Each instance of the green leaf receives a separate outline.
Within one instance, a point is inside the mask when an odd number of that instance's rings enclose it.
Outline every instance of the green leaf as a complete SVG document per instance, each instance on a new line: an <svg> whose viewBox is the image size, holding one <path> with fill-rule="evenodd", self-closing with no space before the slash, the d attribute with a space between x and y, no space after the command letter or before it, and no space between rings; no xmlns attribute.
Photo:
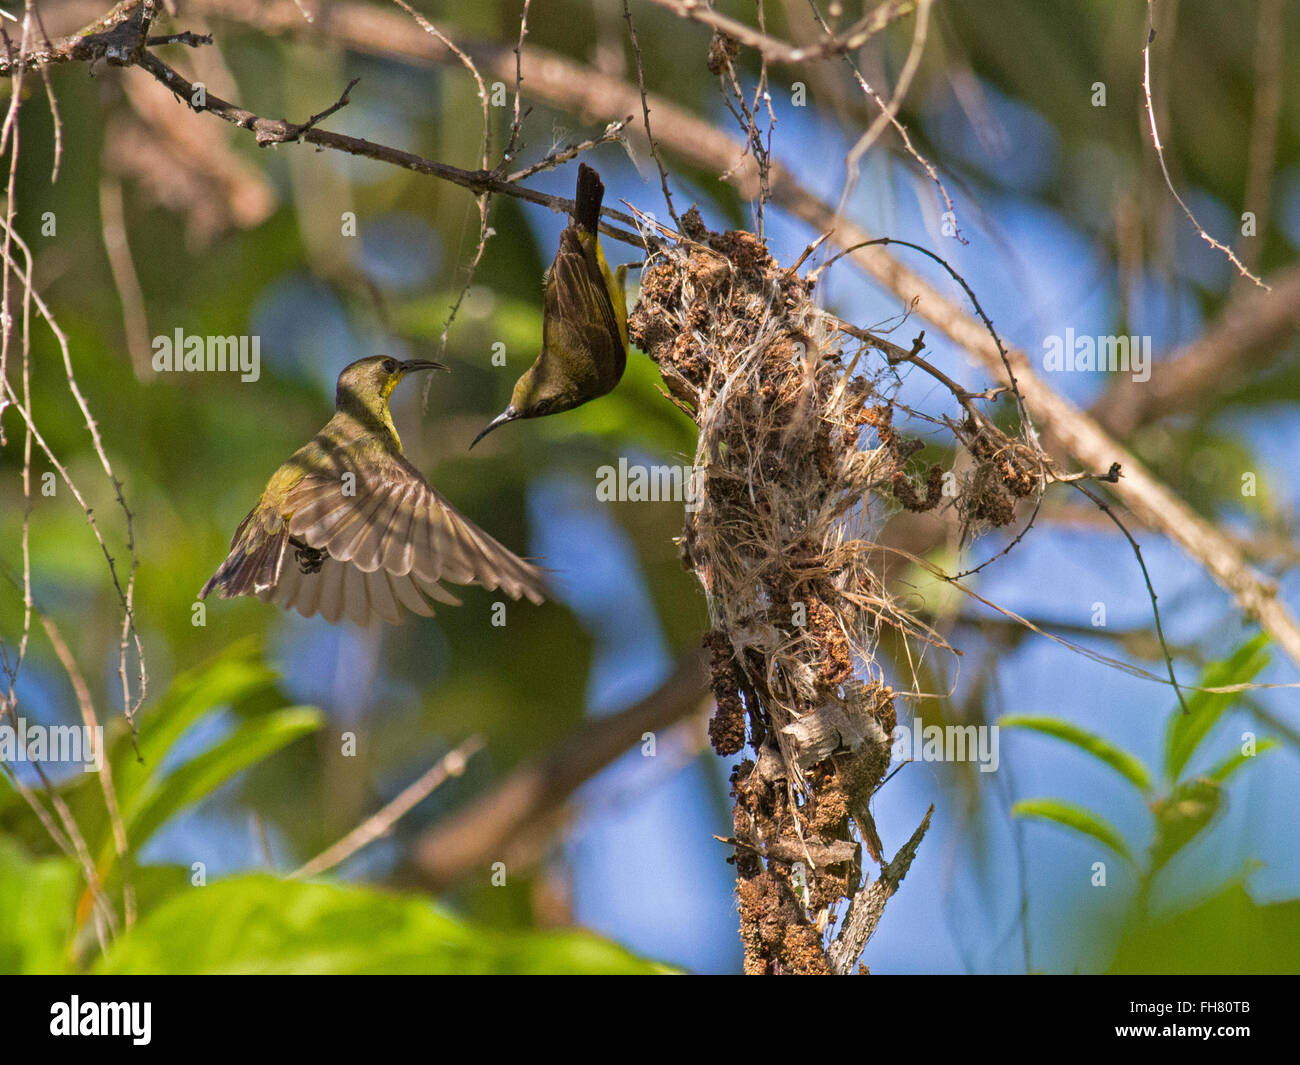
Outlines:
<svg viewBox="0 0 1300 1065"><path fill-rule="evenodd" d="M419 896L390 894L359 886L285 881L261 874L234 877L207 887L194 887L168 900L120 938L95 968L101 973L289 973L300 974L557 973L644 974L667 971L663 966L638 958L613 943L586 932L496 931L466 923Z"/></svg>
<svg viewBox="0 0 1300 1065"><path fill-rule="evenodd" d="M1277 741L1267 737L1257 741L1253 755L1239 751L1216 764L1206 775L1211 779L1223 783L1239 768L1261 754L1278 746Z"/></svg>
<svg viewBox="0 0 1300 1065"><path fill-rule="evenodd" d="M68 971L67 957L77 900L81 884L79 872L71 862L63 859L29 859L17 845L8 839L0 838L0 972L13 975L56 974Z"/></svg>
<svg viewBox="0 0 1300 1065"><path fill-rule="evenodd" d="M230 644L219 655L179 675L161 697L149 702L137 718L139 759L124 720L120 716L109 721L107 747L118 803L124 814L142 801L142 794L155 785L161 765L179 737L204 715L227 705L246 705L253 696L265 694L282 706L284 700L274 688L278 676L261 662L259 641L249 637ZM94 774L83 774L61 786L62 795L77 822L102 875L109 876L117 857L100 785ZM10 789L0 788L0 823L34 850L48 839L44 830Z"/></svg>
<svg viewBox="0 0 1300 1065"><path fill-rule="evenodd" d="M1097 840L1132 863L1132 856L1121 834L1107 821L1099 815L1083 807L1058 799L1042 797L1017 801L1012 808L1012 816L1049 821L1066 827Z"/></svg>
<svg viewBox="0 0 1300 1065"><path fill-rule="evenodd" d="M1291 900L1269 904L1256 903L1241 884L1235 883L1218 894L1193 907L1167 919L1140 926L1124 935L1110 969L1112 973L1171 974L1293 974L1300 970L1300 900Z"/></svg>
<svg viewBox="0 0 1300 1065"><path fill-rule="evenodd" d="M1237 697L1237 693L1215 693L1196 691L1187 698L1188 713L1176 708L1170 716L1166 734L1164 767L1168 781L1176 781L1190 759L1206 736ZM1261 634L1239 647L1228 659L1217 661L1206 666L1197 682L1199 687L1219 687L1249 682L1268 664L1267 637Z"/></svg>
<svg viewBox="0 0 1300 1065"><path fill-rule="evenodd" d="M1151 847L1151 863L1149 875L1153 876L1159 870L1210 823L1222 805L1222 786L1218 781L1205 777L1197 777L1179 784L1168 798L1164 798L1153 804L1152 811L1156 820L1156 831Z"/></svg>
<svg viewBox="0 0 1300 1065"><path fill-rule="evenodd" d="M140 796L138 802L124 812L127 837L136 852L163 823L182 810L196 803L239 772L259 762L288 744L320 727L323 717L318 709L310 707L290 707L247 721L210 749L181 766Z"/></svg>
<svg viewBox="0 0 1300 1065"><path fill-rule="evenodd" d="M1144 764L1137 757L1097 735L1068 722L1054 718L1024 715L1008 715L999 719L998 724L1003 728L1021 728L1033 730L1062 740L1075 746L1108 765L1144 793L1150 792L1152 785L1150 775Z"/></svg>
<svg viewBox="0 0 1300 1065"><path fill-rule="evenodd" d="M261 663L257 640L245 639L233 644L218 656L178 676L156 706L142 713L139 720L139 760L126 734L114 752L114 779L122 806L127 808L145 787L178 738L201 717L215 708L239 701L275 682L276 674Z"/></svg>

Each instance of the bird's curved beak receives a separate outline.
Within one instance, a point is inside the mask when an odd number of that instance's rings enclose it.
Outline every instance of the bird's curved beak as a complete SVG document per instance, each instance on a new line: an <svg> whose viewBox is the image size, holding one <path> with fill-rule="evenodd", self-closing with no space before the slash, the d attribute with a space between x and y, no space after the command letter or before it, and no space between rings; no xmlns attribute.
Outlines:
<svg viewBox="0 0 1300 1065"><path fill-rule="evenodd" d="M430 360L421 360L417 359L405 361L399 364L402 376L412 373L424 370L450 370L446 365Z"/></svg>
<svg viewBox="0 0 1300 1065"><path fill-rule="evenodd" d="M470 450L486 435L496 428L520 417L512 403L478 434L470 446Z"/></svg>

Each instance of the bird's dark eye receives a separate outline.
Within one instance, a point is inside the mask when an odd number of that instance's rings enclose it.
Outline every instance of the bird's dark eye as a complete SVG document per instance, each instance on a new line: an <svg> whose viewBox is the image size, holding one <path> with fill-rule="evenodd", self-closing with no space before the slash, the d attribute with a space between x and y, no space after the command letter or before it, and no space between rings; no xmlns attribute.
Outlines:
<svg viewBox="0 0 1300 1065"><path fill-rule="evenodd" d="M383 361L382 367L385 372L389 374L395 373L397 369L397 361L391 358L388 358Z"/></svg>

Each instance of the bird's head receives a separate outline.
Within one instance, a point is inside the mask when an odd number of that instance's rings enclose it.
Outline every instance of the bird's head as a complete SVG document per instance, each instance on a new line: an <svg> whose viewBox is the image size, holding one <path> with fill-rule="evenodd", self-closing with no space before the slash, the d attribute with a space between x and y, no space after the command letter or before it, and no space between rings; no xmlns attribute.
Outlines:
<svg viewBox="0 0 1300 1065"><path fill-rule="evenodd" d="M510 403L491 423L482 430L470 445L471 449L486 435L499 426L518 419L539 417L572 409L583 401L579 383L564 373L557 361L544 355L521 376L514 386Z"/></svg>
<svg viewBox="0 0 1300 1065"><path fill-rule="evenodd" d="M383 355L364 358L348 365L340 374L337 381L336 404L339 410L381 417L386 412L389 399L397 384L411 373L422 370L447 369L444 365L430 360L414 360L402 361Z"/></svg>

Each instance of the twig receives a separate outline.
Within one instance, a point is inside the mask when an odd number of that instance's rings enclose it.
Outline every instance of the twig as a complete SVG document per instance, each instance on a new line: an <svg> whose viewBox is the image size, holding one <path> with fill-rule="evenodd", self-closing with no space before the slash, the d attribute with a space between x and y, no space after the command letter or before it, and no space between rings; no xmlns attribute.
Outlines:
<svg viewBox="0 0 1300 1065"><path fill-rule="evenodd" d="M513 105L513 117L506 145L498 169L503 169L508 161L512 160L515 154L523 116L521 112L522 82L522 56L524 43L527 35L527 22L531 0L524 0L520 18L520 28L518 40L514 51L516 60L515 79L515 89Z"/></svg>
<svg viewBox="0 0 1300 1065"><path fill-rule="evenodd" d="M623 13L628 26L630 40L633 48L645 131L650 151L659 172L663 194L670 214L676 227L680 229L681 224L675 209L668 183L667 173L659 153L650 122L650 109L647 96L642 57L635 28L630 11L629 0L623 0Z"/></svg>
<svg viewBox="0 0 1300 1065"><path fill-rule="evenodd" d="M760 52L765 59L786 64L794 64L837 56L858 50L872 37L894 21L912 12L916 5L914 0L885 0L843 32L817 44L804 47L795 47L720 13L699 0L651 0L654 4L672 11L680 17L701 23Z"/></svg>
<svg viewBox="0 0 1300 1065"><path fill-rule="evenodd" d="M128 842L115 788L111 761L106 747L102 746L97 752L99 763L97 775L104 800L116 853L121 867L125 927L132 928L136 917L135 888L130 874ZM88 735L93 737L101 734L101 728L88 685L68 645L56 623L47 613L42 612L39 619L72 685Z"/></svg>
<svg viewBox="0 0 1300 1065"><path fill-rule="evenodd" d="M887 865L883 867L878 878L865 886L854 896L839 934L829 947L829 953L832 969L837 974L847 974L857 962L878 925L887 902L894 895L909 869L921 842L929 828L934 808L931 804L920 825Z"/></svg>
<svg viewBox="0 0 1300 1065"><path fill-rule="evenodd" d="M50 180L52 185L57 182L60 170L63 152L63 126L57 102L50 79L48 69L42 68L40 73L45 90L52 121L53 135L53 157Z"/></svg>
<svg viewBox="0 0 1300 1065"><path fill-rule="evenodd" d="M896 116L915 76L926 44L932 0L918 0L913 39L893 94L888 103L881 103L879 95L870 93L882 109L880 113L845 156L845 182L836 211L837 218L843 214L856 187L859 177L861 159L889 124L899 126Z"/></svg>
<svg viewBox="0 0 1300 1065"><path fill-rule="evenodd" d="M990 601L928 559L896 545L877 542L875 550L896 555L924 570L937 580L947 583L965 595L1015 624L1083 657L1131 676L1166 686L1170 685L1169 679L1126 661L1103 654L1085 645L1073 642L1039 625L1030 618ZM1219 686L1200 686L1183 683L1179 685L1183 691L1201 691L1216 694L1227 694L1268 689L1300 689L1300 682L1286 682L1266 683L1246 682Z"/></svg>
<svg viewBox="0 0 1300 1065"><path fill-rule="evenodd" d="M1106 502L1081 484L1075 483L1073 487L1094 503L1120 530L1128 541L1137 560L1145 582L1153 611L1156 632L1171 684L1184 714L1191 714L1176 677L1172 659L1165 636L1158 607L1156 594L1139 545L1127 528Z"/></svg>
<svg viewBox="0 0 1300 1065"><path fill-rule="evenodd" d="M112 65L128 66L144 47L150 27L158 12L157 0L121 0L112 10L77 33L52 41L47 38L39 48L30 47L26 27L24 31L24 44L15 54L11 51L0 58L0 76L15 77L25 70L39 69L55 63L86 62L93 64L102 60ZM30 22L32 7L29 3L24 27Z"/></svg>
<svg viewBox="0 0 1300 1065"><path fill-rule="evenodd" d="M901 123L880 95L867 82L858 65L850 55L845 54L842 59L849 67L863 92L873 100L883 113L889 115L889 120L900 137L907 152L925 172L940 194L948 215L953 221L953 235L961 244L969 244L957 222L956 210L945 185L934 166L915 146L906 126ZM808 0L814 16L828 37L833 37L832 32L815 0Z"/></svg>
<svg viewBox="0 0 1300 1065"><path fill-rule="evenodd" d="M996 348L1011 391L1016 401L1022 425L1027 433L1033 436L1033 427L1015 376L1007 350L968 282L942 257L919 244L897 238L881 237L852 244L822 265L816 273L823 271L840 258L867 247L875 245L886 246L894 244L909 248L926 256L943 268L963 289Z"/></svg>
<svg viewBox="0 0 1300 1065"><path fill-rule="evenodd" d="M722 86L724 103L744 135L746 146L739 162L747 155L753 158L758 173L755 230L760 240L765 240L765 208L771 194L771 130L775 120L773 116L770 120L768 142L765 146L756 116L758 96L766 76L765 63L755 93L755 103L752 107L745 97L732 57L727 54L724 69L726 84ZM726 95L726 87L731 89L731 98ZM733 96L739 110L732 101Z"/></svg>
<svg viewBox="0 0 1300 1065"><path fill-rule="evenodd" d="M448 181L479 194L486 192L507 195L548 208L558 213L571 214L575 208L573 200L547 194L503 179L484 169L470 171L362 139L261 116L207 92L201 104L194 104L194 84L150 53L145 53L138 64L165 85L194 110L207 112L238 127L253 131L259 144L263 146L295 140L372 159ZM602 223L601 232L612 238L639 248L645 247L641 234ZM607 208L601 214L630 225L636 224L630 215Z"/></svg>
<svg viewBox="0 0 1300 1065"><path fill-rule="evenodd" d="M486 172L489 165L491 126L488 95L485 83L473 59L436 27L402 0L393 0L396 5L411 15L425 32L439 41L453 53L474 79L481 104L483 129L481 159L481 169ZM445 352L451 327L462 304L472 285L475 274L484 254L490 233L489 220L491 192L485 188L477 197L479 217L479 232L475 253L466 271L465 280L445 319L439 342L439 357ZM526 0L521 27L520 42L516 54L516 65L518 69L526 24L528 4ZM425 384L424 395L426 402L432 386L431 380ZM518 80L516 86L516 124L518 120ZM517 126L512 131L512 145Z"/></svg>
<svg viewBox="0 0 1300 1065"><path fill-rule="evenodd" d="M624 119L610 123L599 137L589 139L552 152L537 162L519 171L509 174L505 180L512 183L524 180L536 174L562 165L602 144L614 141L622 141L624 131L628 123L632 121L632 115Z"/></svg>
<svg viewBox="0 0 1300 1065"><path fill-rule="evenodd" d="M1156 35L1152 22L1154 0L1147 0L1148 11L1147 38L1143 48L1143 89L1145 100L1145 108L1149 123L1152 141L1167 187L1184 214L1197 230L1202 239L1225 255L1237 269L1239 274L1265 290L1269 287L1246 267L1238 258L1231 248L1210 236L1194 215L1175 187L1167 165L1157 126L1152 100L1150 69L1150 46Z"/></svg>
<svg viewBox="0 0 1300 1065"><path fill-rule="evenodd" d="M139 634L135 627L132 597L136 567L133 536L128 535L128 546L132 555L132 567L126 590L122 588L117 572L115 562L100 531L94 515L67 469L40 434L28 407L17 395L6 380L1 385L10 397L11 405L18 409L34 440L71 492L80 507L108 563L114 586L124 610L125 631L134 642L137 653L140 686L135 695L130 694L126 674L126 652L124 644L119 672L124 686L124 710L134 732L134 713L144 699L147 691L147 677ZM118 502L128 516L128 528L131 523L132 516L121 495L121 485L110 472L110 477L118 494Z"/></svg>
<svg viewBox="0 0 1300 1065"><path fill-rule="evenodd" d="M448 753L424 774L405 788L399 795L337 842L290 874L288 879L305 879L319 875L340 864L365 846L389 833L396 822L450 778L462 775L468 762L484 745L483 739L476 734Z"/></svg>

